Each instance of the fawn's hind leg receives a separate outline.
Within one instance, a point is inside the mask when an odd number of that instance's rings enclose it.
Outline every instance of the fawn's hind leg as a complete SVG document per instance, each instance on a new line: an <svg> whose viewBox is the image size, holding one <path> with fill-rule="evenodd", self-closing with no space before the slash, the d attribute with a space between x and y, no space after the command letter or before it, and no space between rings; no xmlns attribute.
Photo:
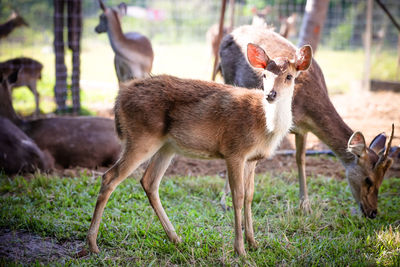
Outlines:
<svg viewBox="0 0 400 267"><path fill-rule="evenodd" d="M162 178L172 159L174 155L174 151L168 146L164 146L153 156L150 163L145 172L141 181L142 186L147 194L149 201L160 221L165 231L169 238L173 243L177 243L182 242L176 233L174 228L169 219L161 203L159 196L159 186Z"/></svg>
<svg viewBox="0 0 400 267"><path fill-rule="evenodd" d="M105 206L111 194L119 184L141 164L150 158L162 146L162 142L159 140L154 140L150 142L151 137L144 139L136 139L134 144L127 144L124 149L122 155L118 161L103 175L101 187L98 197L87 237L90 251L98 254L99 250L96 241L101 219Z"/></svg>

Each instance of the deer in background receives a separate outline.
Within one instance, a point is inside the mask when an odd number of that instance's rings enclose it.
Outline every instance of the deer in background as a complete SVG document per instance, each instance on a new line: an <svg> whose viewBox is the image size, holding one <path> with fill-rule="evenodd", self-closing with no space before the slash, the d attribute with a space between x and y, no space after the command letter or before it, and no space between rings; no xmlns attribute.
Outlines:
<svg viewBox="0 0 400 267"><path fill-rule="evenodd" d="M132 79L137 78L148 77L151 71L154 57L152 46L148 38L137 32L123 33L121 26L121 17L125 15L127 11L127 7L125 3L121 3L117 8L109 8L105 6L103 2L99 0L100 6L103 12L100 16L100 21L94 30L98 33L107 32L111 46L115 54L114 63L119 82L123 82Z"/></svg>
<svg viewBox="0 0 400 267"><path fill-rule="evenodd" d="M311 211L306 183L305 164L306 137L309 130L331 148L335 155L340 159L346 170L346 176L353 195L363 214L370 218L375 218L377 214L378 198L378 191L386 172L393 162L388 152L393 135L390 136L389 144L385 151L386 136L380 133L368 147L361 132L354 132L345 123L339 115L330 100L322 71L314 59L309 70L300 74L296 79L293 103L293 115L294 127L291 131L295 134L296 154L300 187L300 207L307 212ZM220 47L221 68L225 83L250 88L263 88L262 78L263 72L258 69L251 68L245 57L247 43L252 42L259 45L272 57L284 57L296 58L297 48L287 40L276 33L263 27L243 26L238 28L224 38Z"/></svg>
<svg viewBox="0 0 400 267"><path fill-rule="evenodd" d="M251 90L205 81L182 79L164 75L145 79L135 80L127 84L122 84L115 105L115 115L116 129L123 145L123 152L116 164L103 175L101 187L88 233L88 242L90 251L99 253L96 241L101 218L108 199L117 186L142 163L151 158L151 160L141 180L141 184L170 241L177 243L181 242L166 214L161 204L158 192L160 181L175 153L206 158L224 158L228 169L229 183L232 191L235 219L235 236L234 249L237 254L245 255L242 231L242 217L241 212L244 204L245 236L250 246L256 247L252 223L251 206L254 189L254 176L247 173L254 171L253 164L258 159L271 156L279 143L292 125L291 103L294 87L294 80L298 73L307 69L311 63L312 53L310 46L304 46L297 51L298 57L290 62L287 57L271 58L258 46L249 43L247 53L250 65L263 71L264 90Z"/></svg>
<svg viewBox="0 0 400 267"><path fill-rule="evenodd" d="M18 71L18 80L9 87L12 89L23 86L27 86L34 95L35 99L36 108L35 109L35 114L38 115L40 111L39 106L39 94L37 90L37 82L41 77L41 72L44 66L39 62L33 59L24 57L19 57L21 58L16 58L8 60L4 62L0 62L0 73L3 73L4 75L8 75L15 71Z"/></svg>
<svg viewBox="0 0 400 267"><path fill-rule="evenodd" d="M22 26L27 26L28 28L29 24L19 15L19 13L15 11L14 10L6 22L0 25L0 39L3 38L7 37L15 28Z"/></svg>
<svg viewBox="0 0 400 267"><path fill-rule="evenodd" d="M11 96L10 92L12 84L18 81L17 73L21 70L18 70L11 73L8 77L14 77L11 82L2 81L1 78L8 76L0 73L0 105L0 116L6 118L21 129L40 149L45 155L50 165L59 168L65 168L78 166L82 167L93 168L110 165L116 161L121 151L121 146L114 130L114 121L108 118L94 117L58 117L29 120L21 119L15 112L12 105ZM0 128L8 127L9 123L5 122Z"/></svg>
<svg viewBox="0 0 400 267"><path fill-rule="evenodd" d="M11 101L3 101L10 98L10 86L17 81L18 75L18 69L8 74L0 73L0 99L4 102L0 104L0 170L3 170L7 174L27 173L28 172L32 173L39 169L47 171L52 168L53 161L49 155L40 150L36 143L12 122L19 122L17 115L12 110ZM6 109L11 109L10 112Z"/></svg>
<svg viewBox="0 0 400 267"><path fill-rule="evenodd" d="M281 23L279 34L285 38L288 39L290 36L295 34L295 24L297 16L297 14L296 13L292 13L291 16L284 18L282 18L280 19Z"/></svg>

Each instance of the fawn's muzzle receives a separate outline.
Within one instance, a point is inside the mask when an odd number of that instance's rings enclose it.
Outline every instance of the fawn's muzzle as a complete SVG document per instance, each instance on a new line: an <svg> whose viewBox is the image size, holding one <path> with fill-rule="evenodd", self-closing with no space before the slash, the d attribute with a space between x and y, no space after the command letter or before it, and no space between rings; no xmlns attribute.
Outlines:
<svg viewBox="0 0 400 267"><path fill-rule="evenodd" d="M269 102L273 102L275 99L277 95L277 93L273 88L267 96L267 101Z"/></svg>

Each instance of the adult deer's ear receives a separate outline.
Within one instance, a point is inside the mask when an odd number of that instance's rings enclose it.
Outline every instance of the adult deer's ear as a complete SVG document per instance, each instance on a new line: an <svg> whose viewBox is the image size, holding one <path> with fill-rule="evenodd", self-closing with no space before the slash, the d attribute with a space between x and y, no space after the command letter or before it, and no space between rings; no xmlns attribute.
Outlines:
<svg viewBox="0 0 400 267"><path fill-rule="evenodd" d="M100 7L104 12L106 8L106 7L102 1L103 0L99 0Z"/></svg>
<svg viewBox="0 0 400 267"><path fill-rule="evenodd" d="M370 146L368 147L372 150L378 155L384 151L386 142L386 137L385 133L382 133L378 135L372 140Z"/></svg>
<svg viewBox="0 0 400 267"><path fill-rule="evenodd" d="M270 60L269 58L263 49L259 46L255 44L249 43L247 46L247 57L250 64L255 68L260 68L264 69L267 67L268 63Z"/></svg>
<svg viewBox="0 0 400 267"><path fill-rule="evenodd" d="M362 157L366 152L366 148L365 139L362 133L357 131L358 132L353 133L353 135L349 138L347 150L358 157Z"/></svg>
<svg viewBox="0 0 400 267"><path fill-rule="evenodd" d="M311 64L313 54L312 49L310 45L305 45L298 49L297 49L296 53L295 66L297 71L304 71L308 69Z"/></svg>
<svg viewBox="0 0 400 267"><path fill-rule="evenodd" d="M119 8L121 14L124 16L127 14L127 7L126 3L122 2L118 5L118 9Z"/></svg>

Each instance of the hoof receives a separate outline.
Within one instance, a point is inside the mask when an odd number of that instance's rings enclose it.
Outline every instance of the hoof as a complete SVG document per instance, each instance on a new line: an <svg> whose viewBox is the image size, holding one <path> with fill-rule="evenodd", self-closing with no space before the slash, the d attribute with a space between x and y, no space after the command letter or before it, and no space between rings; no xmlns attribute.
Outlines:
<svg viewBox="0 0 400 267"><path fill-rule="evenodd" d="M238 246L240 247L235 246L235 251L238 256L246 256L246 252L244 248L244 246Z"/></svg>
<svg viewBox="0 0 400 267"><path fill-rule="evenodd" d="M312 213L311 204L309 200L307 199L305 200L301 200L300 203L300 207L301 211L305 214L310 214Z"/></svg>
<svg viewBox="0 0 400 267"><path fill-rule="evenodd" d="M180 237L176 235L176 236L171 238L170 241L175 244L176 244L182 243L182 241Z"/></svg>
<svg viewBox="0 0 400 267"><path fill-rule="evenodd" d="M254 240L249 240L247 241L249 245L250 249L254 250L258 248L258 243L253 239Z"/></svg>
<svg viewBox="0 0 400 267"><path fill-rule="evenodd" d="M76 259L77 258L81 258L86 256L90 253L84 248L82 248L79 252L75 254Z"/></svg>

